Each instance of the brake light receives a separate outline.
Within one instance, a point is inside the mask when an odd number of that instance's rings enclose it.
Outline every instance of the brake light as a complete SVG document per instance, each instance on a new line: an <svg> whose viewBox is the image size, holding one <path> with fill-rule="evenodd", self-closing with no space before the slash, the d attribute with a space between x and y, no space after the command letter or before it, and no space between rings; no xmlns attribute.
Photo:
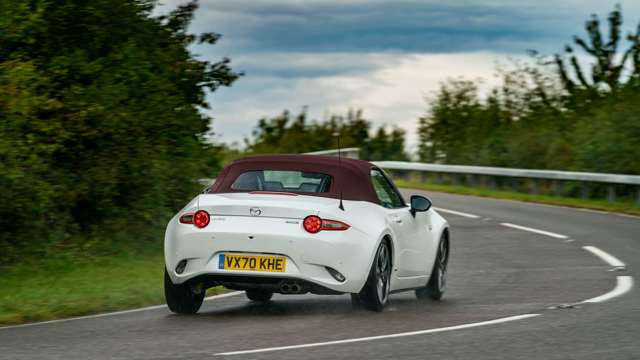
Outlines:
<svg viewBox="0 0 640 360"><path fill-rule="evenodd" d="M326 219L322 219L315 215L310 215L305 218L303 222L303 226L306 231L314 234L324 230L329 231L342 231L346 230L350 228L350 226L343 222L335 220Z"/></svg>
<svg viewBox="0 0 640 360"><path fill-rule="evenodd" d="M322 226L322 221L318 216L312 215L306 217L303 222L303 225L306 231L310 233L316 233L320 231Z"/></svg>
<svg viewBox="0 0 640 360"><path fill-rule="evenodd" d="M208 225L210 221L210 217L209 213L203 210L199 210L194 213L186 213L182 215L179 219L180 223L187 224L193 224L199 228L203 228Z"/></svg>
<svg viewBox="0 0 640 360"><path fill-rule="evenodd" d="M193 222L195 226L199 228L203 228L207 226L208 225L210 220L210 216L209 213L203 210L198 210L194 215Z"/></svg>

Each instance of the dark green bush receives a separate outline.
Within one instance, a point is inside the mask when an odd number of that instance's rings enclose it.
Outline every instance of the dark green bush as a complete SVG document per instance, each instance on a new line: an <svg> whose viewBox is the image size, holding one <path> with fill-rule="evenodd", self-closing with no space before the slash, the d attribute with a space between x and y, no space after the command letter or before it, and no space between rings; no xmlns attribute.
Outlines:
<svg viewBox="0 0 640 360"><path fill-rule="evenodd" d="M193 180L205 174L209 176L217 152L201 138L209 128L210 119L199 110L206 107L205 92L229 85L238 77L227 65L228 60L212 63L195 58L187 49L194 42L214 44L219 36L215 34L191 35L186 30L196 8L195 2L183 5L164 17L151 17L154 2L126 0L17 0L0 2L0 262L7 262L17 251L38 252L50 245L91 247L97 237L106 241L125 236L129 241L139 241L158 235L156 229L200 187Z"/></svg>

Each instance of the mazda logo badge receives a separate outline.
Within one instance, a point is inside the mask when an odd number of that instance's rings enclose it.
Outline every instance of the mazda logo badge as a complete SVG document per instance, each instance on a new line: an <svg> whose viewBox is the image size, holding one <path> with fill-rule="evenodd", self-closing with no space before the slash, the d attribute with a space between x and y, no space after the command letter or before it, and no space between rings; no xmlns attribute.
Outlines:
<svg viewBox="0 0 640 360"><path fill-rule="evenodd" d="M253 216L260 216L262 213L261 209L259 208L250 208L250 215Z"/></svg>

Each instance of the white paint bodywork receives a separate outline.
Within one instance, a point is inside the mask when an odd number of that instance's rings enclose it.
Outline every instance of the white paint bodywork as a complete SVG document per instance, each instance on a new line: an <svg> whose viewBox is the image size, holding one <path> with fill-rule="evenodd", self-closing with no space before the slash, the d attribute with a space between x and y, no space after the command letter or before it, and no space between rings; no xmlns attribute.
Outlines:
<svg viewBox="0 0 640 360"><path fill-rule="evenodd" d="M388 209L374 203L363 201L344 201L344 211L339 210L337 199L303 195L262 194L256 193L228 193L224 194L202 194L196 197L169 222L165 236L165 258L167 270L173 283L182 283L197 276L207 274L225 274L295 278L312 282L336 291L348 293L359 293L366 282L377 247L386 236L391 240L393 255L393 271L391 281L391 291L420 287L427 283L434 264L438 242L449 224L433 209L412 215L408 207ZM285 273L222 270L218 268L218 255L222 252L243 252L253 254L275 254L285 256L287 260ZM305 231L302 224L304 217L314 214L322 218L342 221L351 226L347 231L322 231L314 235ZM179 218L183 213L205 210L211 214L211 221L207 227L200 229L193 225L180 223ZM347 278L344 282L337 281L326 271L327 266L337 270ZM177 274L174 270L178 262L184 259L189 261L183 274ZM250 208L260 208L260 216L250 216Z"/></svg>

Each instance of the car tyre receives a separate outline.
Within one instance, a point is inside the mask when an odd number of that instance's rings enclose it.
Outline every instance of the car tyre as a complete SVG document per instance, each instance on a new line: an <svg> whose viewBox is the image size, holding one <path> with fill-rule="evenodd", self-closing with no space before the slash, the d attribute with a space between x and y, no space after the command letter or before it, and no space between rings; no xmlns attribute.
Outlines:
<svg viewBox="0 0 640 360"><path fill-rule="evenodd" d="M388 241L382 241L378 248L366 283L362 290L357 298L365 308L378 312L382 311L388 300L390 287L390 280L392 267L390 247Z"/></svg>
<svg viewBox="0 0 640 360"><path fill-rule="evenodd" d="M259 302L264 302L268 301L272 298L273 294L273 292L261 289L247 289L245 292L248 299L252 301Z"/></svg>
<svg viewBox="0 0 640 360"><path fill-rule="evenodd" d="M440 241L438 247L438 251L430 278L425 287L416 290L415 292L418 299L424 299L429 298L435 300L440 300L442 297L446 288L446 280L447 268L449 257L449 241L444 235Z"/></svg>
<svg viewBox="0 0 640 360"><path fill-rule="evenodd" d="M353 309L361 309L363 306L362 302L360 299L360 298L359 294L355 293L351 293L353 294L350 294L351 300L351 304Z"/></svg>
<svg viewBox="0 0 640 360"><path fill-rule="evenodd" d="M194 314L198 311L202 304L204 299L205 293L204 289L195 289L191 286L183 284L173 284L166 269L165 268L164 281L164 290L166 303L172 312L180 314Z"/></svg>

